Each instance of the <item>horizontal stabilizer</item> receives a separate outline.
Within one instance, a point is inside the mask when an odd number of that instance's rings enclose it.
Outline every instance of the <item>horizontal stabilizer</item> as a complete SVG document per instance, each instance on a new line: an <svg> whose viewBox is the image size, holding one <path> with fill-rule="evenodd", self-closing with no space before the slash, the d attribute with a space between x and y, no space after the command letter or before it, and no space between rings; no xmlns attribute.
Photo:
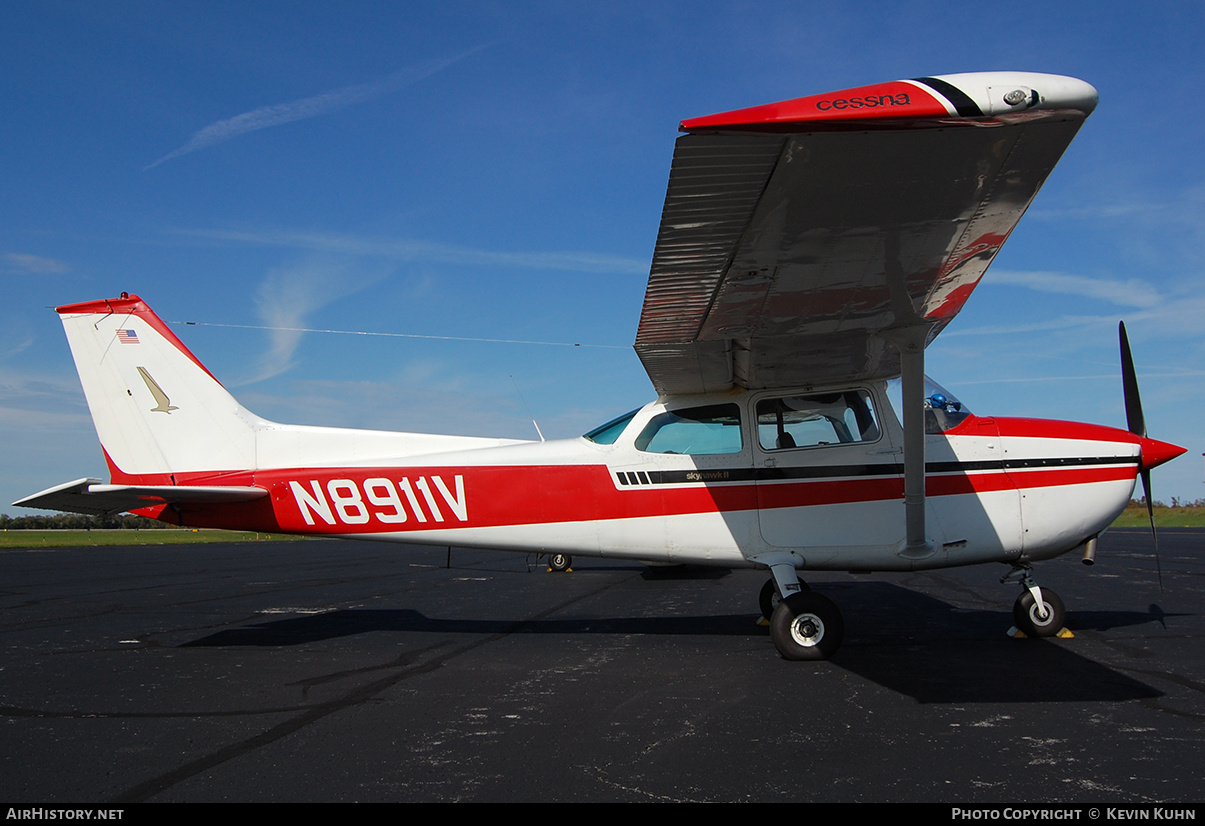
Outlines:
<svg viewBox="0 0 1205 826"><path fill-rule="evenodd" d="M99 516L110 515L132 510L166 504L208 504L248 502L268 495L265 489L247 486L142 486L104 484L99 478L84 478L53 487L15 502L14 506L28 507Z"/></svg>

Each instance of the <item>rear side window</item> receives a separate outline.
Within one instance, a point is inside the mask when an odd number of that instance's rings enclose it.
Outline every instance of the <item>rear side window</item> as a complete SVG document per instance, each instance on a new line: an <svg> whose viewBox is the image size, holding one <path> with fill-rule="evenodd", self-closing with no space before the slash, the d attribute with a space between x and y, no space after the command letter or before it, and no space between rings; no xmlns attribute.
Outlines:
<svg viewBox="0 0 1205 826"><path fill-rule="evenodd" d="M695 455L711 455L739 453L743 447L739 406L735 404L721 404L667 411L653 418L634 441L638 450L649 453Z"/></svg>

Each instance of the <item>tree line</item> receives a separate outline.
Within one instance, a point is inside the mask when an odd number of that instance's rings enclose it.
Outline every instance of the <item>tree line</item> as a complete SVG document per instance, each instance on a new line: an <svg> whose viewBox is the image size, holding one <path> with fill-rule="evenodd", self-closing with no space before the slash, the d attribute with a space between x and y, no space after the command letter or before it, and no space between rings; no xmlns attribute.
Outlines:
<svg viewBox="0 0 1205 826"><path fill-rule="evenodd" d="M0 530L54 530L131 529L135 530L148 529L161 529L175 527L166 523L129 513L110 516L97 516L57 513L55 514L11 517L7 514L0 514Z"/></svg>
<svg viewBox="0 0 1205 826"><path fill-rule="evenodd" d="M1156 508L1168 508L1172 509L1183 508L1201 508L1205 507L1205 499L1197 499L1191 502L1185 501L1178 497L1172 497L1170 506L1159 499L1153 500L1152 506ZM1146 505L1146 496L1131 499L1128 507L1145 509Z"/></svg>

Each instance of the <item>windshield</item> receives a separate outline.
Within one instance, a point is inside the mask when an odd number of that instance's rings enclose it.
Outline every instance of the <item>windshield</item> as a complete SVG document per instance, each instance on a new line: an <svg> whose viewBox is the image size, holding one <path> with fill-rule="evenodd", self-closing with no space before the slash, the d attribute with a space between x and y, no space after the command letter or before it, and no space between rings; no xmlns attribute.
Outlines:
<svg viewBox="0 0 1205 826"><path fill-rule="evenodd" d="M640 409L635 409L584 434L584 438L598 444L607 445L612 445Z"/></svg>
<svg viewBox="0 0 1205 826"><path fill-rule="evenodd" d="M925 412L925 432L931 434L942 433L952 429L971 415L971 411L951 393L929 377L925 376L924 402ZM902 418L902 390L900 377L887 382L887 396L893 407Z"/></svg>

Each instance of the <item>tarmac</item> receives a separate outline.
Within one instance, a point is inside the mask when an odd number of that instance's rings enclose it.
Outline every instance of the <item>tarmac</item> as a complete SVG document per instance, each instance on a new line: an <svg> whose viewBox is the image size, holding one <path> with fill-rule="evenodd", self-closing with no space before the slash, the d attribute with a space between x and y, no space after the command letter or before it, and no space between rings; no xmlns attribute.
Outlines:
<svg viewBox="0 0 1205 826"><path fill-rule="evenodd" d="M1205 530L1160 530L1162 591L1148 531L1116 529L1103 536L1094 568L1070 556L1035 566L1036 580L1064 597L1072 639L1038 640L1008 637L1016 585L1001 586L1002 564L913 574L807 575L845 614L846 642L830 662L796 663L780 659L758 619L757 597L765 572L706 568L649 569L632 563L579 559L570 573L554 573L519 554L331 540L284 543L15 550L0 551L0 799L8 803L122 805L141 801L620 802L915 802L965 805L1104 804L1129 807L1205 801Z"/></svg>

